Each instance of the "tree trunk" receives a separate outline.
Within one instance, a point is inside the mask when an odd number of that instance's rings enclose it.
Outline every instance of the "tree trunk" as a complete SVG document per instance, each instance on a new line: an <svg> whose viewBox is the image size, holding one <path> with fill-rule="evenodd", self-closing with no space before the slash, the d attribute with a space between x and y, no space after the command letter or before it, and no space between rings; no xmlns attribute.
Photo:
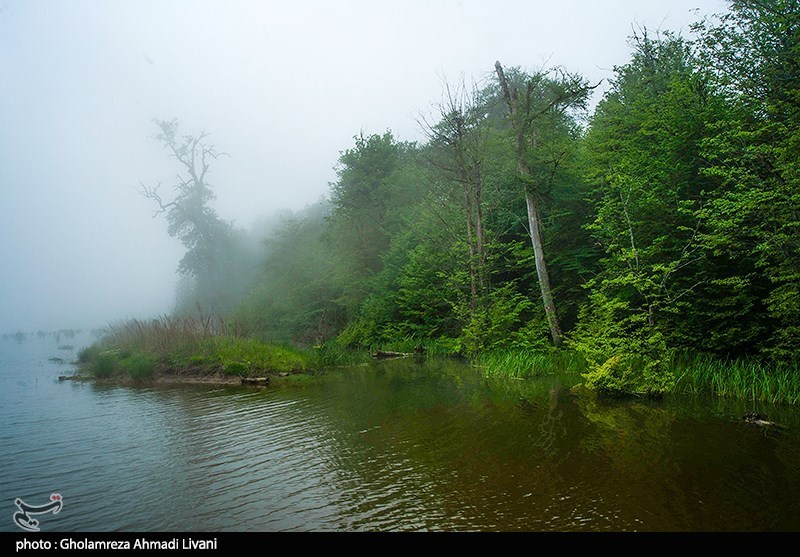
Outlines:
<svg viewBox="0 0 800 557"><path fill-rule="evenodd" d="M477 309L478 301L477 271L475 266L476 256L476 250L473 235L472 205L468 186L464 185L466 211L467 237L469 252L470 291L471 295L470 304L470 309L473 315Z"/></svg>
<svg viewBox="0 0 800 557"><path fill-rule="evenodd" d="M500 85L511 116L511 123L515 133L515 139L517 154L517 168L525 183L525 193L531 239L535 257L535 263L544 307L554 346L562 345L562 333L559 324L545 259L540 224L541 218L538 198L530 186L531 172L525 159L525 142L524 131L527 126L525 120L528 116L524 114L520 116L517 105L519 97L515 87L508 82L499 60L495 66Z"/></svg>
<svg viewBox="0 0 800 557"><path fill-rule="evenodd" d="M562 342L562 332L559 324L545 260L540 227L540 212L537 198L534 193L526 189L526 200L531 241L534 251L536 268L544 307L554 345L561 346Z"/></svg>

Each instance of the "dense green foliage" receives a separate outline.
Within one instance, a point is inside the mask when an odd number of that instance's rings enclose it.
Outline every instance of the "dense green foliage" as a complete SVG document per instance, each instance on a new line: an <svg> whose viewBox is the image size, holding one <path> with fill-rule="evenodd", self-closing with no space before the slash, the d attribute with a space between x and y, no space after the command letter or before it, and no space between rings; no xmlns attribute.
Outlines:
<svg viewBox="0 0 800 557"><path fill-rule="evenodd" d="M492 370L505 365L524 377L550 366L554 323L564 332L570 369L582 370L588 385L605 392L653 395L682 389L721 392L727 368L732 382L746 369L766 377L775 371L787 385L800 349L800 6L791 0L731 0L729 11L696 24L691 38L639 30L631 38L632 58L616 68L614 80L592 114L586 111L587 81L560 68L529 72L513 67L481 89L448 86L440 106L423 120L426 143L403 142L390 133L355 136L353 146L341 153L330 198L285 218L266 235L261 252L261 272L228 320L237 332L254 338L318 347L336 362L343 350L422 344L438 351L473 357ZM181 266L201 278L219 263L199 248L212 243L188 216L188 229L170 208L170 229L190 248ZM554 299L549 308L539 281L545 261ZM216 226L223 222L205 209L209 191L201 191L195 207ZM534 251L530 223L537 227L542 247ZM677 366L681 355L691 355L697 365ZM712 362L741 362L717 369ZM229 258L238 251L230 245L225 251ZM686 370L701 370L693 380Z"/></svg>

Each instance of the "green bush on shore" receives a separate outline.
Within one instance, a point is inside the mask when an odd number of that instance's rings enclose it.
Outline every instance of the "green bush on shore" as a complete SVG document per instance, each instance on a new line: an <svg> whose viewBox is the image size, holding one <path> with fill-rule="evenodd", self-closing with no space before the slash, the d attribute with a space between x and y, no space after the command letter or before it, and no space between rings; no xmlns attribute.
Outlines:
<svg viewBox="0 0 800 557"><path fill-rule="evenodd" d="M135 353L120 361L120 367L133 379L139 381L148 380L153 378L155 374L156 362L156 358L152 354L140 353Z"/></svg>
<svg viewBox="0 0 800 557"><path fill-rule="evenodd" d="M91 369L94 375L99 378L106 378L111 376L117 371L119 354L117 351L111 350L105 351L98 351L94 357Z"/></svg>

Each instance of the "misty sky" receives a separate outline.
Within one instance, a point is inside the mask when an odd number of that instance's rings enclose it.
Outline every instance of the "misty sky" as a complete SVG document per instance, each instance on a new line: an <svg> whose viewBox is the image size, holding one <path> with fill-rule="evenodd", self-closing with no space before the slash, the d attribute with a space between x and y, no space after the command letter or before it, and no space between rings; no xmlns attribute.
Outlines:
<svg viewBox="0 0 800 557"><path fill-rule="evenodd" d="M182 246L167 234L164 219L152 219L152 205L136 193L138 183L170 185L178 168L154 139L154 119L179 119L185 132L209 131L212 143L232 156L213 165L210 177L219 198L213 203L221 217L244 226L281 208L299 209L326 194L340 151L351 147L353 135L391 130L400 140L422 139L416 118L441 96L442 78L482 80L489 76L495 62L532 69L560 64L595 81L612 76L612 66L627 63L630 51L626 41L633 23L690 33L687 25L703 15L725 10L723 0L563 0L559 1L441 0L220 1L0 0L0 332L71 327L97 327L125 317L151 317L171 310Z"/></svg>

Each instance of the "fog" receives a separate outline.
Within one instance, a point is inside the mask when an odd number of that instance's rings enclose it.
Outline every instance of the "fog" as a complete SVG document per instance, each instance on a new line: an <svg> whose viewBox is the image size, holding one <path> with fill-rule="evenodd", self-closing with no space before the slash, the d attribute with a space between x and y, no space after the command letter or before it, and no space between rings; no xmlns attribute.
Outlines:
<svg viewBox="0 0 800 557"><path fill-rule="evenodd" d="M611 77L613 66L626 63L630 50L626 42L633 23L689 33L688 24L705 14L724 10L722 0L510 1L268 1L4 1L0 0L0 185L3 213L0 223L0 332L68 327L96 327L124 317L147 317L170 311L174 303L177 264L185 250L177 239L169 237L163 217L153 218L153 203L136 193L140 183L169 186L179 168L155 138L154 119L180 119L182 133L210 132L209 141L231 156L214 162L209 178L218 196L213 205L221 217L244 227L281 209L299 209L327 194L339 153L351 146L354 134L391 131L402 140L423 140L416 117L440 97L443 79L483 80L490 76L495 60L529 69L559 64L596 82Z"/></svg>

